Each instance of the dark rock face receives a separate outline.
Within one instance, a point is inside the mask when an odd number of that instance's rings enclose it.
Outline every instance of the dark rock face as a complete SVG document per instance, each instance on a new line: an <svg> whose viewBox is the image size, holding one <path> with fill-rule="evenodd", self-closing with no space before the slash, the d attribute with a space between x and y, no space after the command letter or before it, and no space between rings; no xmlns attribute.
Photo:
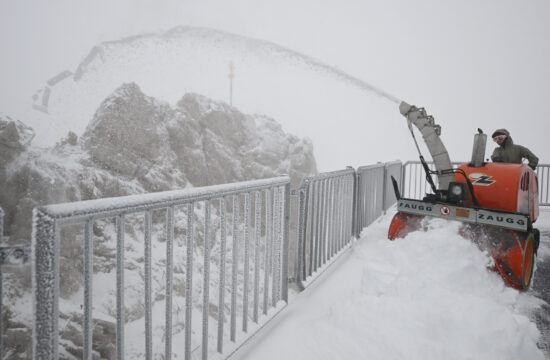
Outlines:
<svg viewBox="0 0 550 360"><path fill-rule="evenodd" d="M128 84L121 87L111 96L104 101L96 113L91 123L84 134L85 141L84 146L89 152L94 163L105 169L123 176L135 176L139 174L141 169L151 167L153 163L161 154L164 143L165 133L161 133L163 121L170 117L171 110L167 107L156 103L154 99L146 97L135 84Z"/></svg>
<svg viewBox="0 0 550 360"><path fill-rule="evenodd" d="M194 187L269 177L287 173L296 178L317 172L311 142L284 133L281 128L274 120L261 116L251 116L240 113L237 109L196 94L186 94L173 109L143 94L135 84L125 84L102 104L83 136L85 149L90 153L92 162L97 166L115 174L137 179L146 191L159 191L185 186L189 181Z"/></svg>
<svg viewBox="0 0 550 360"><path fill-rule="evenodd" d="M10 176L8 166L14 162L19 156L27 150L34 136L34 131L22 123L7 116L0 115L0 205L3 209L5 213L5 218L4 222L7 224L17 224L21 221L13 215L19 211L30 214L32 210L33 201L29 201L27 194L29 185L33 183L34 175L30 170L24 166L19 169L24 176L16 180ZM30 234L30 228L27 233ZM10 229L8 227L8 234Z"/></svg>
<svg viewBox="0 0 550 360"><path fill-rule="evenodd" d="M19 121L11 119L9 116L4 116L0 114L0 166L3 167L13 160L22 152L27 148L34 137L34 131Z"/></svg>

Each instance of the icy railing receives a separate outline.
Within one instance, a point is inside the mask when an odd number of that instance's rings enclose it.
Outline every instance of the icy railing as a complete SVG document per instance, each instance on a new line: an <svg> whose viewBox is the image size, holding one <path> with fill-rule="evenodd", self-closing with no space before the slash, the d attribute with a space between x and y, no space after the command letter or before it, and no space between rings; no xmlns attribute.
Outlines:
<svg viewBox="0 0 550 360"><path fill-rule="evenodd" d="M175 212L179 210L178 224L184 223L178 235L185 238L185 278L185 299L184 344L176 344L184 353L184 359L199 358L205 359L216 353L231 352L237 348L237 332L243 336L241 343L253 332L277 313L288 302L288 256L290 179L286 176L277 178L207 187L52 205L36 208L33 217L33 247L36 264L33 268L33 286L35 309L33 356L37 359L57 359L59 354L60 250L60 236L62 229L76 224L83 229L83 318L80 322L82 327L82 357L87 360L97 356L97 350L92 348L94 326L100 319L94 317L92 300L94 267L94 224L115 219L116 245L116 359L125 358L125 282L125 219L136 214L143 215L142 224L132 222L132 231L142 227L144 250L142 258L145 287L143 294L145 352L138 357L149 359L153 358L153 337L165 340L164 360L172 357L173 313L172 303L173 297ZM164 334L153 334L152 321L152 306L158 295L152 300L152 282L151 277L153 212L165 212L166 259L165 264L165 315ZM193 304L193 291L202 296L202 323L193 331L193 311L200 307ZM193 257L202 250L201 274L194 275ZM219 263L219 281L216 287L210 268ZM209 319L213 314L217 314L217 329L209 328ZM225 323L225 308L229 309L229 327ZM193 286L201 276L203 284L196 290ZM217 301L211 301L210 291L217 292ZM242 321L239 333L236 325L238 314ZM209 346L209 338L217 339L216 346ZM220 258L210 255L214 246ZM226 264L231 266L231 273L226 272ZM244 242L244 254L239 247ZM230 300L225 299L225 293L230 294ZM229 334L230 343L225 341Z"/></svg>
<svg viewBox="0 0 550 360"><path fill-rule="evenodd" d="M361 230L384 212L395 200L390 175L401 181L402 167L400 161L320 174L305 178L300 187L291 193L299 201L293 208L297 232L290 237L290 182L287 176L271 179L191 189L87 201L36 208L34 214L33 244L35 265L33 271L33 295L35 299L34 358L55 359L60 355L90 359L98 356L112 358L137 357L149 359L160 355L169 360L174 353L184 354L185 359L227 358L285 306L288 300L288 284L294 280L303 289L324 271L347 249ZM116 298L112 309L102 303L98 306L94 291L94 278L100 265L112 269ZM138 263L144 283L144 291L134 289L134 279L125 287L125 272ZM159 297L165 300L164 324L153 333L152 321L158 318ZM66 293L67 272L74 273L81 269L80 281L72 280L72 293ZM116 256L99 255L109 238L116 249ZM127 308L136 305L135 296L142 297L140 319ZM159 258L157 248L165 238L166 256ZM180 321L178 301L185 303L185 321ZM67 246L60 243L68 234L79 240ZM106 294L105 273L97 293ZM159 260L165 285L159 290ZM63 306L70 305L73 313L60 312L60 299ZM172 344L172 337L184 331L183 339ZM210 318L217 318L217 328L209 327ZM81 305L69 303L79 296L83 299ZM61 343L59 324L60 318L64 323ZM155 230L163 235L152 241ZM144 351L136 352L134 346L144 346ZM125 327L132 333L125 341ZM105 334L113 334L114 340L107 340ZM135 344L135 336L145 341ZM103 329L105 333L96 334L97 328ZM179 287L173 286L174 275ZM136 326L143 330L136 334ZM289 253L294 257L289 264ZM220 276L209 276L214 271ZM238 329L237 318L242 322Z"/></svg>
<svg viewBox="0 0 550 360"><path fill-rule="evenodd" d="M360 167L357 170L357 182L356 191L357 191L355 235L358 237L361 230L370 224L384 212L384 199L386 191L385 183L385 179L390 177L386 175L386 165L381 163L379 164ZM391 185L386 187L390 189Z"/></svg>
<svg viewBox="0 0 550 360"><path fill-rule="evenodd" d="M3 238L4 230L3 226L4 224L4 213L1 207L0 210L0 357L3 358L4 354L4 345L3 341L4 337L4 322L3 289L3 266L20 266L26 264L29 259L31 251L29 246L14 246L4 245L4 236Z"/></svg>
<svg viewBox="0 0 550 360"><path fill-rule="evenodd" d="M550 206L550 164L539 164L536 169L536 173L538 178L539 194L539 206Z"/></svg>
<svg viewBox="0 0 550 360"><path fill-rule="evenodd" d="M394 189L391 180L392 175L398 183L401 183L403 172L402 174L403 164L399 161L393 161L395 162L381 163L374 165L359 167L356 172L357 174L355 223L355 236L359 237L361 230L370 224L392 206L396 201Z"/></svg>
<svg viewBox="0 0 550 360"><path fill-rule="evenodd" d="M417 199L421 199L428 193L432 193L432 190L426 179L426 175L420 161L408 161L403 164L401 187L400 188L401 196L406 198ZM435 170L435 165L431 160L426 162L431 170ZM464 162L453 162L451 163L454 169ZM433 174L434 184L438 184L437 176Z"/></svg>
<svg viewBox="0 0 550 360"><path fill-rule="evenodd" d="M303 289L353 241L353 221L355 173L352 167L345 170L325 173L303 179L301 186L292 193L298 196L298 220L296 232L298 241L295 253L295 262L294 271L297 284Z"/></svg>
<svg viewBox="0 0 550 360"><path fill-rule="evenodd" d="M403 164L403 175L400 190L403 197L415 199L420 199L424 197L426 193L432 193L432 190L426 180L426 177L420 161L408 161ZM539 164L535 171L538 177L539 195L539 206L550 206L550 164ZM463 163L464 162L451 162L454 168ZM433 162L427 162L431 170L435 170ZM434 179L437 185L437 176L434 175Z"/></svg>

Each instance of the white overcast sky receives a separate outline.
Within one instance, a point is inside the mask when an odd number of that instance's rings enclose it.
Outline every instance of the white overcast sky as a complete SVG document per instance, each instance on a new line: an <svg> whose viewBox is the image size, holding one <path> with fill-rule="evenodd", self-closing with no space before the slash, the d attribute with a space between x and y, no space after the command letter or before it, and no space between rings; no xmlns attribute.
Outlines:
<svg viewBox="0 0 550 360"><path fill-rule="evenodd" d="M146 32L164 31L178 25L204 26L273 42L313 57L339 68L413 104L426 107L441 125L460 122L474 130L479 126L489 133L497 127L508 127L516 141L531 148L545 162L550 162L550 148L547 135L550 129L548 114L550 89L550 0L469 0L453 1L431 0L412 1L404 0L375 1L363 0L283 0L272 1L248 0L225 1L205 0L188 1L102 0L88 1L0 0L0 111L19 101L26 100L51 77L66 69L73 70L97 43ZM463 145L470 150L472 138L467 138ZM394 143L405 140L410 147L410 139L395 139Z"/></svg>

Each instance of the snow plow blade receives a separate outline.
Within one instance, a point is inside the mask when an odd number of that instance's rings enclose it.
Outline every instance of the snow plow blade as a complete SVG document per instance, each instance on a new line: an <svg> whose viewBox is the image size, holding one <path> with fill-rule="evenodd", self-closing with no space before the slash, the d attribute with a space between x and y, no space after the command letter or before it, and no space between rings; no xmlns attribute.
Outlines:
<svg viewBox="0 0 550 360"><path fill-rule="evenodd" d="M486 248L495 261L494 270L498 272L509 285L520 290L525 290L529 288L533 272L535 245L535 235L531 228L530 218L525 214L494 210L482 209L427 202L418 200L402 198L398 200L397 207L398 212L393 217L388 234L389 239L403 238L411 232L420 229L422 220L427 216L463 222L460 232L462 236L476 243L482 248ZM487 239L483 244L481 239Z"/></svg>
<svg viewBox="0 0 550 360"><path fill-rule="evenodd" d="M412 199L399 199L397 205L397 211L414 215L429 216L443 218L447 220L453 220L476 224L496 226L502 227L508 229L522 231L527 231L530 223L529 217L524 214L505 211L455 206L448 204L431 203Z"/></svg>

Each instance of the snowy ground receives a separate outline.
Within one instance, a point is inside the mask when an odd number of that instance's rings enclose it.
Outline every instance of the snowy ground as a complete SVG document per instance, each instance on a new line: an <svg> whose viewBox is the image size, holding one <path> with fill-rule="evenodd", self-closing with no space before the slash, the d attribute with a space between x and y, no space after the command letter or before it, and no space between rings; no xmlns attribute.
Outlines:
<svg viewBox="0 0 550 360"><path fill-rule="evenodd" d="M387 229L393 213L391 212L366 229L357 243L317 281L302 293L292 299L288 308L251 343L238 354L239 359L440 359L544 359L544 353L537 347L537 343L547 344L550 339L544 339L532 318L532 314L549 305L535 296L536 290L522 293L505 286L499 275L486 269L492 260L474 245L457 235L457 224L434 220L430 223L431 231L410 234L407 238L395 241L386 241ZM543 232L538 263L550 261L550 238L544 235L550 228L550 211L542 211L537 225Z"/></svg>

